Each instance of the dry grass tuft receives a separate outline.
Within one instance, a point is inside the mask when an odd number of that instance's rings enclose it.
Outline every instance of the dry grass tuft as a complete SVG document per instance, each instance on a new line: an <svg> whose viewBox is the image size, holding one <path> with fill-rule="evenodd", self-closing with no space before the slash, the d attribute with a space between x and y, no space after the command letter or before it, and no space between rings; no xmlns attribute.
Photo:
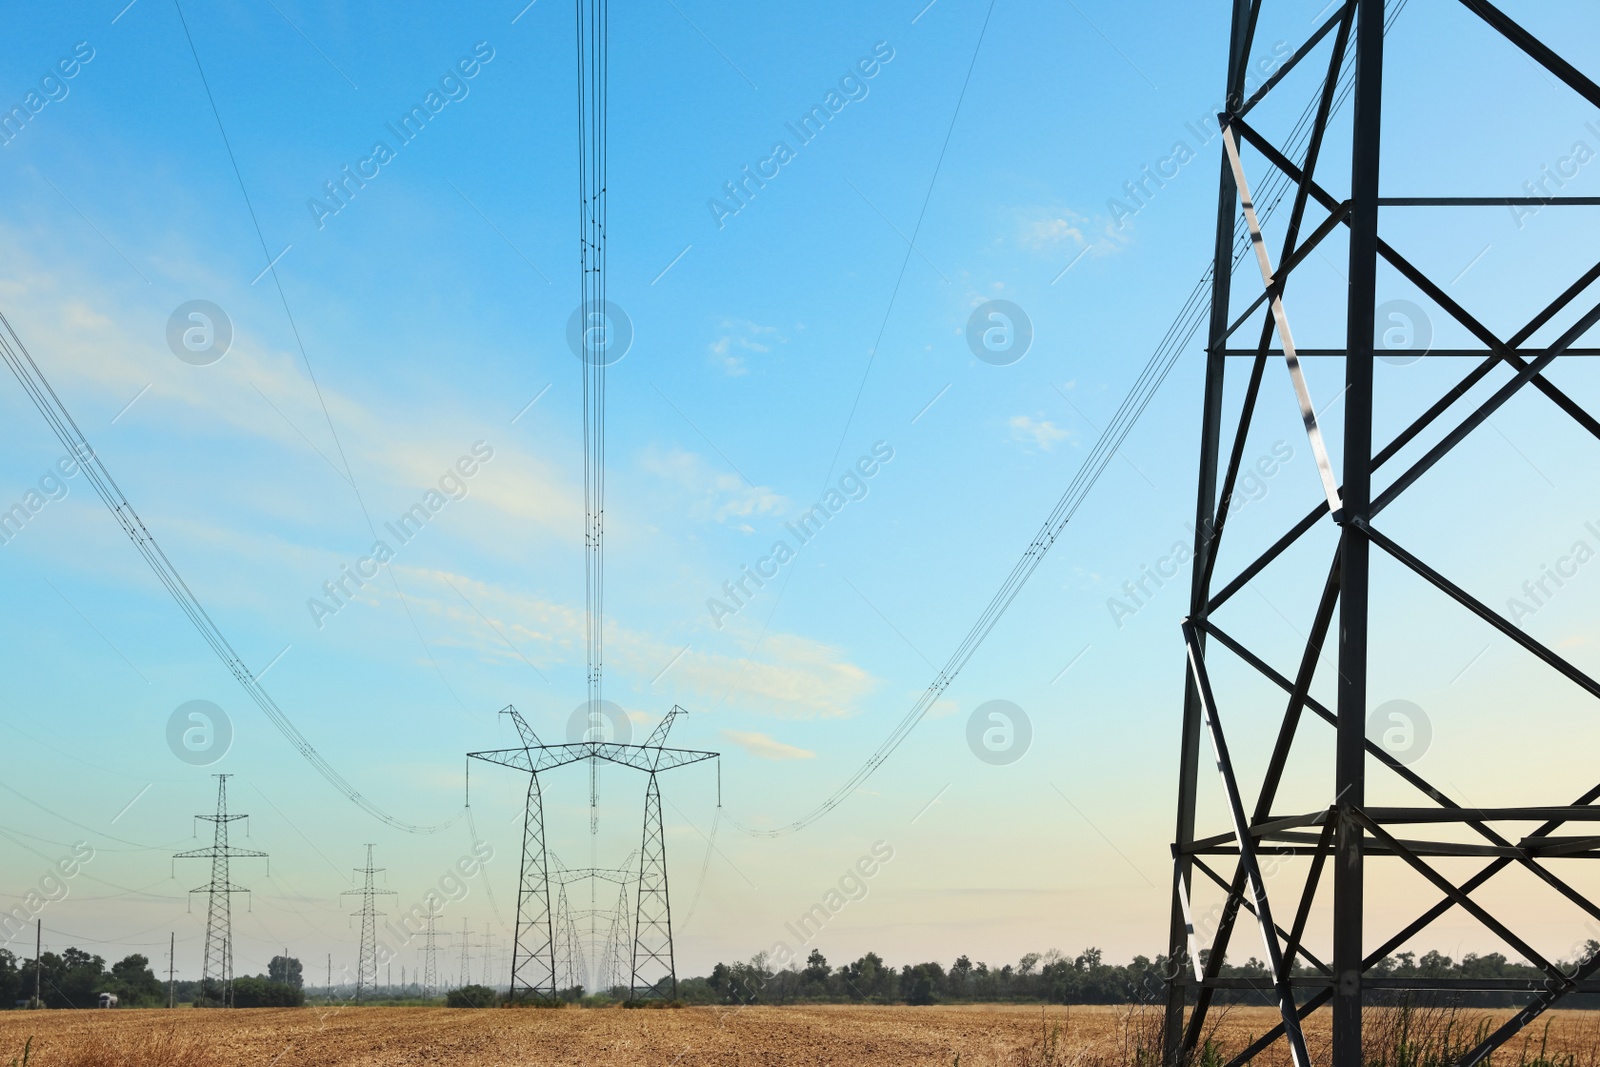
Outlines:
<svg viewBox="0 0 1600 1067"><path fill-rule="evenodd" d="M29 1067L213 1067L217 1062L210 1044L190 1034L180 1034L174 1027L169 1029L117 1034L104 1030L84 1034L70 1044L34 1056Z"/></svg>

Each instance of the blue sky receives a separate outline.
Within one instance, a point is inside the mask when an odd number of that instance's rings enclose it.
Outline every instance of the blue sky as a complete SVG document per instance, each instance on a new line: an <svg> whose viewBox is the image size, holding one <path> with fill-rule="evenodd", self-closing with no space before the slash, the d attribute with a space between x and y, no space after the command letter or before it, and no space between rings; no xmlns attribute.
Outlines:
<svg viewBox="0 0 1600 1067"><path fill-rule="evenodd" d="M750 837L808 812L869 756L935 675L1065 488L1201 273L1212 241L1220 144L1191 128L1221 105L1226 5L806 4L749 12L672 0L612 10L609 295L632 320L634 346L608 374L607 690L643 732L679 703L678 744L722 751L722 820L708 860L718 778L704 765L665 780L681 975L766 947L877 840L895 855L815 942L836 964L874 948L893 962L1099 945L1114 959L1163 949L1187 568L1118 625L1106 601L1189 536L1201 367L1192 344L1081 511L978 656L888 764L829 816L793 837ZM0 104L20 103L62 59L90 54L0 151L0 307L181 574L300 730L364 795L405 822L439 824L462 810L464 752L513 744L506 703L555 741L584 695L580 377L564 331L578 299L571 14L561 5L313 5L280 0L184 8L249 201L247 206L173 5L141 0L35 13L0 44ZM48 943L160 954L176 930L180 974L199 969L202 865L171 862L224 770L270 864L240 862L253 902L235 925L241 974L285 948L309 962L354 963L348 876L369 840L406 907L473 845L465 820L423 837L393 831L343 799L289 746L199 640L79 475L0 550L3 784L0 892L20 899L71 842L89 840L97 856L43 914ZM1419 765L1479 804L1576 796L1596 737L1577 692L1385 562L1378 564L1375 700L1411 699L1430 714L1434 743ZM1578 142L1600 151L1600 119L1452 4L1414 0L1388 38L1385 193L1517 195L1547 167L1575 170L1563 192L1598 195L1600 163L1571 161ZM1520 396L1392 511L1391 534L1495 606L1600 527L1591 441L1533 394ZM1550 209L1519 221L1503 210L1384 215L1384 232L1504 336L1591 264L1594 209ZM1238 519L1221 572L1268 543L1318 499L1318 482L1282 367L1271 366L1249 457L1289 453ZM496 856L440 925L508 943L522 784L513 772L476 766L471 821ZM637 842L641 781L604 771L601 836L588 837L585 774L573 768L547 786L552 845L570 866L620 864ZM1319 530L1224 621L1289 670L1333 541ZM706 604L875 447L881 462L854 499L734 616L716 620ZM475 448L492 454L355 600L320 620L307 604ZM63 453L20 389L0 389L0 506L22 500ZM1287 306L1302 346L1341 343L1342 234L1306 265ZM1592 673L1597 664L1593 563L1522 624ZM1383 440L1467 369L1462 363L1379 366L1378 437ZM1016 702L1032 720L1032 748L1008 767L982 763L966 746L967 717L994 698ZM225 759L194 768L167 750L168 716L194 698L218 703L235 730ZM966 347L968 316L994 298L1023 307L1035 337L1021 361L995 367ZM168 349L168 318L191 299L221 306L235 335L221 361L196 367ZM1583 4L1507 6L1594 75L1596 14ZM1236 757L1258 766L1279 701L1255 680L1219 666L1236 702ZM1256 58L1297 47L1324 5L1268 4ZM734 214L711 205L782 140L792 155ZM1519 931L1553 954L1581 939L1582 924L1555 908ZM325 189L382 141L393 154L330 215ZM1316 87L1308 67L1257 120L1282 135ZM1123 191L1182 142L1195 154L1141 205ZM1307 361L1337 455L1339 364ZM1322 766L1308 756L1285 810L1324 806ZM1465 920L1423 944L1450 952L1500 947ZM449 99L409 143L387 129L433 91ZM808 143L787 128L837 90L849 100ZM1343 123L1322 163L1331 190L1348 186ZM1395 923L1432 902L1392 871ZM1600 384L1581 364L1551 375L1582 401ZM1466 341L1434 311L1435 345ZM1386 272L1379 299L1417 298ZM1260 282L1246 262L1235 293Z"/></svg>

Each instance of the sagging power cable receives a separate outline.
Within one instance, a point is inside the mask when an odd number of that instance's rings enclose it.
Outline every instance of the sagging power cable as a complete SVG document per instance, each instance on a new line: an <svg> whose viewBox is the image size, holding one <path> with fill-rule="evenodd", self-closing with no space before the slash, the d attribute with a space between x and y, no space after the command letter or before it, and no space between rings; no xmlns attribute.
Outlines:
<svg viewBox="0 0 1600 1067"><path fill-rule="evenodd" d="M775 829L757 829L735 821L736 828L751 836L775 838L795 833L817 821L855 792L900 746L971 659L1043 561L1119 449L1206 318L1215 265L1208 265L1154 352L1072 480L993 597L934 679L881 745L841 786L803 817ZM1310 137L1316 106L1323 86L1319 85L1287 139L1289 156L1302 156ZM1269 218L1292 186L1287 176L1275 170L1264 183L1258 199L1262 218ZM1339 76L1337 96L1331 111L1336 113L1354 89L1354 58L1348 56ZM1236 237L1231 266L1235 269L1252 250L1248 231ZM1408 0L1401 0L1392 9L1384 27L1387 35Z"/></svg>

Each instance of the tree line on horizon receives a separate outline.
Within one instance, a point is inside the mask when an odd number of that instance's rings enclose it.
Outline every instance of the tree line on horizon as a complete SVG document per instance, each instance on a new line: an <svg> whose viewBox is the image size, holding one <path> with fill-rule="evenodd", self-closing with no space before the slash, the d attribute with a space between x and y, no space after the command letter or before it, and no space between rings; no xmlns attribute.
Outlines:
<svg viewBox="0 0 1600 1067"><path fill-rule="evenodd" d="M1167 956L1136 956L1127 964L1105 963L1101 949L1089 948L1073 957L1057 951L1025 954L1017 964L995 968L962 955L947 967L939 962L905 964L897 970L872 951L844 966L832 967L821 952L813 949L804 964L775 969L764 951L745 962L717 963L708 976L678 982L679 997L689 1003L782 1004L810 1002L901 1003L913 1005L983 1002L1023 1002L1069 1004L1165 1003L1171 966ZM1452 994L1453 1003L1474 1007L1509 1007L1524 1004L1530 991L1543 991L1548 980L1544 972L1531 965L1515 962L1500 953L1467 953L1458 961L1433 950L1418 957L1414 952L1397 953L1366 972L1373 978L1507 979L1527 983L1527 990L1468 991ZM1224 963L1219 969L1220 977L1269 980L1268 965L1252 957L1241 964ZM1217 990L1217 1003L1274 1004L1270 987L1261 989ZM1568 975L1600 952L1600 942L1589 940L1577 961L1563 961L1560 968ZM1571 995L1563 999L1563 1007L1600 1008L1600 995ZM1400 992L1373 990L1372 1001L1399 1000ZM1304 964L1295 967L1296 976L1314 977L1320 972ZM1201 950L1202 967L1207 962L1210 950Z"/></svg>
<svg viewBox="0 0 1600 1067"><path fill-rule="evenodd" d="M812 950L804 963L775 968L764 951L743 962L717 963L709 975L679 981L678 998L687 1003L740 1005L814 1003L910 1004L971 1003L1136 1004L1165 1002L1170 963L1165 955L1135 957L1127 964L1106 963L1098 948L1089 948L1072 957L1058 951L1026 954L1016 963L995 968L962 955L948 966L931 961L894 968L870 950L854 962L833 968L820 950ZM95 1008L101 993L117 994L120 1007L162 1007L168 1003L168 986L152 970L148 958L135 952L107 968L102 957L70 947L61 953L42 952L39 965L41 1000L46 1008ZM1534 966L1510 960L1501 953L1465 954L1459 961L1433 950L1425 954L1399 953L1371 968L1369 976L1392 978L1498 979L1527 983L1523 990L1457 992L1450 997L1453 1004L1474 1007L1515 1007L1526 1001L1528 992L1545 989L1546 975ZM274 956L267 974L234 978L234 1003L238 1008L303 1006L306 998L298 959ZM34 963L0 947L0 1006L26 1006L35 986ZM1253 957L1240 964L1222 964L1221 977L1260 979L1263 988L1217 990L1217 1003L1272 1005L1268 966ZM446 1002L453 1007L486 1007L500 1000L498 991L472 985ZM625 986L592 996L578 986L560 993L562 1001L597 1004L627 999ZM198 980L175 982L177 1003L213 1006ZM1600 941L1588 940L1578 960L1559 963L1567 975L1600 953ZM1562 1007L1600 1009L1600 994L1573 994L1563 999ZM1373 1003L1398 1002L1402 993L1374 990ZM1316 969L1300 964L1296 976L1316 976Z"/></svg>
<svg viewBox="0 0 1600 1067"><path fill-rule="evenodd" d="M101 993L116 995L119 1007L165 1007L168 1003L168 983L155 975L146 956L134 953L107 968L103 958L72 947L61 953L43 952L39 957L37 985L44 1008L95 1008ZM298 960L278 955L270 961L268 974L234 978L233 996L236 1007L296 1007L305 1003ZM0 1007L25 1007L31 1003L36 985L35 962L0 947ZM215 990L203 990L201 981L183 980L173 983L173 998L176 1003L215 1006Z"/></svg>

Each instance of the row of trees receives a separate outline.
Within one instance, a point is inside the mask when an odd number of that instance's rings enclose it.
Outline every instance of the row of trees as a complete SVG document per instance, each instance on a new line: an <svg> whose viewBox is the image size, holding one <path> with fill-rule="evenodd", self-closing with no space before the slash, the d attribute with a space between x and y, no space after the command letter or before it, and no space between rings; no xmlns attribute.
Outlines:
<svg viewBox="0 0 1600 1067"><path fill-rule="evenodd" d="M114 994L122 1007L158 1007L168 1004L168 984L155 975L146 956L134 953L106 968L104 958L70 947L60 954L45 951L40 955L37 976L33 959L20 959L9 950L0 949L0 1007L31 1001L37 984L43 1004L49 1008L96 1008L100 993ZM297 1006L304 1003L299 962L288 957L275 957L268 975L236 978L233 984L234 1005L242 1007ZM202 990L200 981L177 981L173 990L177 1003L214 1004L217 990Z"/></svg>
<svg viewBox="0 0 1600 1067"><path fill-rule="evenodd" d="M938 962L903 965L898 971L872 951L846 966L832 967L820 951L812 950L803 966L771 967L766 953L759 953L747 962L718 963L708 977L679 982L680 997L699 1002L780 1004L809 1001L929 1004L945 1002L1043 1002L1069 1004L1116 1004L1165 1002L1167 976L1175 972L1166 956L1136 957L1129 964L1107 964L1100 949L1090 948L1071 958L1057 951L1025 954L1017 964L994 968L963 955L947 967ZM1400 953L1378 964L1367 974L1384 978L1510 979L1540 990L1547 976L1535 966L1513 962L1500 953L1466 954L1459 962L1434 951L1419 957L1414 953ZM1518 1006L1528 1000L1526 991L1486 992L1462 992L1458 1003L1479 1007ZM1218 970L1222 977L1267 979L1267 965L1253 958L1239 965L1225 964ZM1271 1003L1270 993L1246 989L1218 991L1220 1002ZM1579 960L1562 964L1568 975L1600 951L1600 942L1590 940ZM1568 997L1567 1007L1600 1007L1600 996ZM1309 977L1320 972L1302 965L1295 972Z"/></svg>
<svg viewBox="0 0 1600 1067"><path fill-rule="evenodd" d="M75 948L68 948L62 953L45 952L40 955L37 977L33 959L19 960L10 950L0 949L0 1004L9 1006L16 1002L31 1000L37 984L43 1004L51 1008L96 1007L101 992L117 995L120 1004L146 1006L166 1004L167 985L155 977L146 956L133 953L107 969L103 958Z"/></svg>
<svg viewBox="0 0 1600 1067"><path fill-rule="evenodd" d="M1174 972L1166 956L1136 957L1128 964L1106 964L1099 949L1090 948L1071 958L1057 951L1025 954L1017 964L994 968L963 955L947 967L934 961L893 968L873 951L844 966L832 967L821 952L813 949L804 964L775 969L764 952L745 962L717 963L709 976L679 982L679 996L689 1002L737 1004L815 1002L906 1003L916 1005L952 1002L1043 1002L1069 1004L1118 1004L1165 1001L1167 976ZM47 951L40 956L38 982L44 1004L52 1008L95 1007L101 993L114 993L123 1007L155 1007L167 1004L168 988L153 972L145 955L131 954L107 969L102 958L71 947L59 955ZM1368 974L1388 978L1510 979L1539 989L1546 976L1535 967L1510 961L1500 953L1466 955L1458 962L1435 951L1422 956L1403 952L1378 964ZM305 1001L299 960L275 956L266 975L235 978L233 992L237 1007L301 1006ZM35 988L34 962L0 948L0 1006L28 1001ZM1463 992L1458 1003L1480 1007L1509 1006L1526 1002L1527 992ZM1266 979L1267 966L1253 958L1240 965L1223 964L1222 977ZM176 984L176 1000L203 1005L214 1002L215 990L202 991L198 981ZM494 991L470 986L451 1002L454 1007L494 1002ZM1271 998L1261 990L1220 990L1219 1001L1252 1003ZM1600 953L1600 942L1590 940L1578 960L1561 964L1568 974ZM1565 1006L1600 1008L1600 995L1570 996ZM582 989L567 990L562 999L579 1000ZM1318 972L1302 965L1296 973L1312 976Z"/></svg>

